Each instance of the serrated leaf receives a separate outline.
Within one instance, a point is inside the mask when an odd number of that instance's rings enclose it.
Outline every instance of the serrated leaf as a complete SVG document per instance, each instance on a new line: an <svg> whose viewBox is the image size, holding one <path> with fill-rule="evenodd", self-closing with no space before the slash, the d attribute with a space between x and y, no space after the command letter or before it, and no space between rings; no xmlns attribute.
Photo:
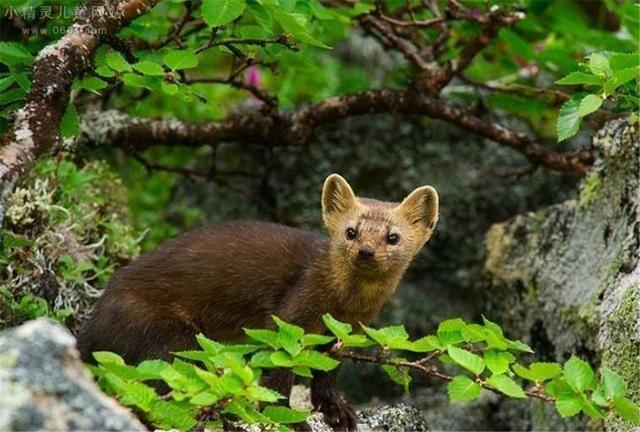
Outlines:
<svg viewBox="0 0 640 432"><path fill-rule="evenodd" d="M468 351L464 349L452 346L447 346L447 352L448 354L454 362L475 374L479 375L483 372L485 368L485 364L482 358L475 354Z"/></svg>
<svg viewBox="0 0 640 432"><path fill-rule="evenodd" d="M76 107L74 103L70 103L67 107L63 116L60 123L60 133L63 138L74 137L79 131L79 124Z"/></svg>
<svg viewBox="0 0 640 432"><path fill-rule="evenodd" d="M608 368L602 368L600 372L602 379L602 384L604 388L605 396L608 398L622 398L626 395L627 388L626 384L619 375L612 370Z"/></svg>
<svg viewBox="0 0 640 432"><path fill-rule="evenodd" d="M172 50L163 56L163 61L167 67L174 71L187 69L194 68L198 66L199 62L197 55L191 50Z"/></svg>
<svg viewBox="0 0 640 432"><path fill-rule="evenodd" d="M530 365L529 369L530 369L533 380L540 382L552 379L562 373L562 368L559 363L545 362L537 362Z"/></svg>
<svg viewBox="0 0 640 432"><path fill-rule="evenodd" d="M277 333L278 337L277 340L279 345L283 348L290 354L293 356L295 356L299 354L301 350L301 346L297 339L293 337L290 333L285 332L281 330L281 331Z"/></svg>
<svg viewBox="0 0 640 432"><path fill-rule="evenodd" d="M93 356L96 361L103 364L113 363L117 364L124 365L125 363L122 357L112 352L100 351L96 351L98 352L93 352Z"/></svg>
<svg viewBox="0 0 640 432"><path fill-rule="evenodd" d="M511 397L516 398L526 398L526 395L523 390L522 387L511 378L506 375L492 375L486 382L499 391Z"/></svg>
<svg viewBox="0 0 640 432"><path fill-rule="evenodd" d="M592 403L584 394L579 397L582 410L584 412L591 417L596 418L602 418L604 417L602 413L599 408Z"/></svg>
<svg viewBox="0 0 640 432"><path fill-rule="evenodd" d="M10 66L21 64L30 65L33 61L33 57L30 52L26 50L23 46L17 43L13 42L0 42L0 63Z"/></svg>
<svg viewBox="0 0 640 432"><path fill-rule="evenodd" d="M624 419L636 425L640 424L640 407L628 398L614 398L613 403L616 414L617 413Z"/></svg>
<svg viewBox="0 0 640 432"><path fill-rule="evenodd" d="M306 366L315 369L326 371L332 370L339 365L339 361L324 354L320 353L316 351L304 351L292 359L296 365Z"/></svg>
<svg viewBox="0 0 640 432"><path fill-rule="evenodd" d="M514 340L510 340L506 339L507 345L507 349L511 350L530 353L534 353L533 349L528 345L520 341Z"/></svg>
<svg viewBox="0 0 640 432"><path fill-rule="evenodd" d="M481 390L481 386L466 376L461 375L456 377L447 385L448 394L451 401L466 401L476 399L480 394Z"/></svg>
<svg viewBox="0 0 640 432"><path fill-rule="evenodd" d="M259 368L270 368L275 366L270 357L271 353L264 351L259 351L252 356L249 363L252 367Z"/></svg>
<svg viewBox="0 0 640 432"><path fill-rule="evenodd" d="M177 405L173 402L161 401L157 401L152 404L149 414L150 418L159 426L165 429L176 428L180 430L191 430L197 423L192 414L186 409Z"/></svg>
<svg viewBox="0 0 640 432"><path fill-rule="evenodd" d="M244 329L245 334L246 334L251 338L255 340L263 343L275 349L279 349L281 346L278 333L274 331L270 330L258 329Z"/></svg>
<svg viewBox="0 0 640 432"><path fill-rule="evenodd" d="M523 378L531 381L535 381L535 379L533 375L529 369L524 366L517 363L511 366L512 370L519 376Z"/></svg>
<svg viewBox="0 0 640 432"><path fill-rule="evenodd" d="M594 373L590 365L584 361L574 356L565 362L563 369L565 380L572 389L578 393L584 391L590 385L594 378Z"/></svg>
<svg viewBox="0 0 640 432"><path fill-rule="evenodd" d="M273 29L273 25L272 20L270 16L267 12L264 7L255 0L246 0L247 6L258 23L265 31L271 33Z"/></svg>
<svg viewBox="0 0 640 432"><path fill-rule="evenodd" d="M610 94L614 92L617 88L634 79L638 79L640 75L640 67L634 67L625 69L614 72L614 75L605 82L603 89L605 93Z"/></svg>
<svg viewBox="0 0 640 432"><path fill-rule="evenodd" d="M438 338L434 335L427 335L413 342L411 348L407 350L415 352L427 352L437 350L441 350L444 348L441 344Z"/></svg>
<svg viewBox="0 0 640 432"><path fill-rule="evenodd" d="M466 326L466 324L463 320L459 318L449 319L441 322L438 327L437 334L439 340L442 345L453 345L458 344L465 341L465 337L463 335L463 330Z"/></svg>
<svg viewBox="0 0 640 432"><path fill-rule="evenodd" d="M582 410L582 406L578 398L572 398L568 399L559 399L555 401L555 405L556 409L560 415L564 418L573 416L577 414Z"/></svg>
<svg viewBox="0 0 640 432"><path fill-rule="evenodd" d="M404 349L412 347L412 343L407 340L409 336L403 326L391 326L380 329L376 329L363 326L363 329L367 335L381 345L385 345L393 349Z"/></svg>
<svg viewBox="0 0 640 432"><path fill-rule="evenodd" d="M216 354L220 352L224 349L224 345L214 341L208 338L200 332L196 337L196 341L201 348L207 352L216 353Z"/></svg>
<svg viewBox="0 0 640 432"><path fill-rule="evenodd" d="M210 391L202 391L194 396L190 399L190 403L194 405L209 406L215 404L220 398L218 395Z"/></svg>
<svg viewBox="0 0 640 432"><path fill-rule="evenodd" d="M335 340L333 336L314 334L306 334L302 337L301 341L304 345L308 346L317 345L324 345L329 343Z"/></svg>
<svg viewBox="0 0 640 432"><path fill-rule="evenodd" d="M262 414L269 418L272 422L279 424L287 424L298 423L306 421L310 414L310 412L306 411L297 410L289 408L282 406L267 406L262 412Z"/></svg>
<svg viewBox="0 0 640 432"><path fill-rule="evenodd" d="M274 315L272 318L275 322L279 329L287 333L293 337L298 341L304 334L304 328L286 322Z"/></svg>
<svg viewBox="0 0 640 432"><path fill-rule="evenodd" d="M556 127L559 142L564 140L576 134L580 127L581 121L581 117L578 112L581 97L574 96L570 99L561 107L558 118Z"/></svg>
<svg viewBox="0 0 640 432"><path fill-rule="evenodd" d="M327 313L322 316L323 321L325 325L334 335L340 339L343 339L352 332L352 326L347 323L343 323L337 320Z"/></svg>
<svg viewBox="0 0 640 432"><path fill-rule="evenodd" d="M132 69L131 65L125 59L122 54L116 51L114 51L106 54L105 58L105 62L109 67L115 71L120 73L125 72L130 72Z"/></svg>
<svg viewBox="0 0 640 432"><path fill-rule="evenodd" d="M256 384L248 389L248 396L255 400L262 402L275 402L285 397L278 392L271 389Z"/></svg>
<svg viewBox="0 0 640 432"><path fill-rule="evenodd" d="M131 73L127 72L122 75L122 81L128 86L138 88L142 88L146 87L146 81L144 76L139 75L135 73Z"/></svg>
<svg viewBox="0 0 640 432"><path fill-rule="evenodd" d="M293 38L307 44L324 48L329 48L329 47L309 34L306 29L306 26L299 21L303 19L302 15L285 12L275 7L269 7L272 16L287 33L291 34Z"/></svg>
<svg viewBox="0 0 640 432"><path fill-rule="evenodd" d="M99 91L107 87L107 83L101 79L97 77L93 76L87 76L82 79L74 82L73 88L78 88L86 90L96 94L100 94Z"/></svg>
<svg viewBox="0 0 640 432"><path fill-rule="evenodd" d="M560 79L556 81L556 84L561 85L599 85L603 82L602 78L592 74L577 71L571 73Z"/></svg>
<svg viewBox="0 0 640 432"><path fill-rule="evenodd" d="M313 376L312 372L310 368L306 366L296 366L292 368L292 371L297 375L309 378L312 378Z"/></svg>
<svg viewBox="0 0 640 432"><path fill-rule="evenodd" d="M135 406L143 411L148 412L151 408L153 402L158 400L158 396L152 388L144 384L135 382L129 382L124 384L123 388L119 391L120 401L123 405Z"/></svg>
<svg viewBox="0 0 640 432"><path fill-rule="evenodd" d="M591 72L596 75L606 77L610 76L612 74L612 70L609 64L609 60L603 55L599 53L592 53L589 57L588 62L588 66Z"/></svg>
<svg viewBox="0 0 640 432"><path fill-rule="evenodd" d="M392 365L382 365L381 367L385 373L389 376L392 381L402 386L405 392L409 394L409 386L411 382L412 378L407 367L398 366ZM405 359L397 358L393 360L400 360L404 361Z"/></svg>
<svg viewBox="0 0 640 432"><path fill-rule="evenodd" d="M157 63L149 61L142 61L133 65L133 68L137 71L145 75L154 76L164 76L165 72L161 65Z"/></svg>
<svg viewBox="0 0 640 432"><path fill-rule="evenodd" d="M637 52L635 53L617 53L613 54L609 60L610 66L613 71L618 71L624 69L640 66L640 56Z"/></svg>
<svg viewBox="0 0 640 432"><path fill-rule="evenodd" d="M586 116L594 112L599 109L603 102L602 98L597 95L593 94L588 94L581 100L578 109L578 115L582 117Z"/></svg>
<svg viewBox="0 0 640 432"><path fill-rule="evenodd" d="M145 376L149 379L157 378L161 377L162 372L173 367L167 361L159 360L145 360L139 364L136 368L138 372Z"/></svg>
<svg viewBox="0 0 640 432"><path fill-rule="evenodd" d="M218 27L229 23L242 15L246 7L246 3L245 0L203 0L201 12L204 20L210 27Z"/></svg>
<svg viewBox="0 0 640 432"><path fill-rule="evenodd" d="M470 342L472 343L484 341L486 338L486 331L484 327L478 324L473 323L465 326L462 330L462 334L466 342Z"/></svg>
<svg viewBox="0 0 640 432"><path fill-rule="evenodd" d="M281 351L276 351L270 355L270 361L277 366L289 367L296 366L292 359L290 355L285 352Z"/></svg>
<svg viewBox="0 0 640 432"><path fill-rule="evenodd" d="M511 354L507 352L501 352L493 350L489 350L484 353L484 361L487 367L493 374L498 375L505 373L509 368L510 363L515 360L515 357Z"/></svg>

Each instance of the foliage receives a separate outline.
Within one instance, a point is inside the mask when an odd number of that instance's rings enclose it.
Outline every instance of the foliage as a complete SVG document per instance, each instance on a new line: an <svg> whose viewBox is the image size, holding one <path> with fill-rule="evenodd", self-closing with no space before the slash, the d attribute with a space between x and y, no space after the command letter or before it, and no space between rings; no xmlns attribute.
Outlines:
<svg viewBox="0 0 640 432"><path fill-rule="evenodd" d="M74 314L74 320L66 323L73 327L87 315L89 305L117 266L126 263L139 253L138 241L127 221L126 208L121 192L122 183L104 162L90 162L80 168L72 159L71 155L62 153L58 157L41 160L21 187L14 192L7 212L0 254L0 287L2 291L0 310L4 325L16 325L27 319L45 315L61 321Z"/></svg>
<svg viewBox="0 0 640 432"><path fill-rule="evenodd" d="M176 353L172 363L160 360L146 360L136 366L126 365L123 359L114 353L104 352L93 353L98 366L89 366L105 391L116 396L124 405L130 406L158 428L192 429L196 426L214 428L225 427L236 421L287 430L286 425L304 421L309 413L275 405L283 396L260 385L260 379L271 368L285 368L302 377L311 377L314 370L327 371L334 369L344 359L379 364L388 377L409 391L412 371L448 381L448 392L451 402L477 399L486 389L513 398L537 398L554 405L561 416L568 417L583 413L595 418L603 418L608 412L614 412L632 424L640 424L640 407L627 397L626 383L613 371L605 367L596 374L589 364L574 355L562 365L554 362L535 362L525 366L517 357L534 352L522 342L506 338L500 326L484 318L483 324L468 324L458 317L441 322L436 333L411 341L403 326L391 326L378 329L362 326L363 334L354 334L351 324L340 322L327 313L322 319L333 336L306 333L302 328L274 317L275 329L244 329L250 340L244 344L226 345L210 340L201 334L196 337L200 349ZM162 381L170 390L161 396L151 384ZM378 352L375 356L353 351L376 345ZM398 352L418 358L411 361L398 356ZM442 364L457 372L452 376L443 370ZM327 354L319 348L333 343Z"/></svg>

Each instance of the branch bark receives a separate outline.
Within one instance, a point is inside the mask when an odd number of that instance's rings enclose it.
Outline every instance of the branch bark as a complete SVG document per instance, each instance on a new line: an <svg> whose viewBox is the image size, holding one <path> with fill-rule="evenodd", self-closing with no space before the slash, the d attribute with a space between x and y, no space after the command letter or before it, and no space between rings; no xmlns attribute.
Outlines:
<svg viewBox="0 0 640 432"><path fill-rule="evenodd" d="M483 120L457 108L445 105L436 99L410 91L382 89L366 91L338 97L333 97L295 111L265 113L258 111L233 114L223 121L196 124L186 123L173 119L145 119L132 117L116 111L89 113L84 117L80 140L89 143L123 146L130 151L140 152L154 145L172 146L176 145L192 147L228 141L241 141L274 146L285 145L306 145L313 130L319 126L352 116L384 113L406 115L420 115L442 120L464 128L480 136L510 147L521 154L534 166L543 166L559 171L584 174L587 168L581 154L564 154L553 151L526 135Z"/></svg>
<svg viewBox="0 0 640 432"><path fill-rule="evenodd" d="M102 39L107 36L116 34L124 25L153 6L159 0L121 0L97 4L91 1L79 8L76 18L63 37L40 52L34 62L32 89L27 95L24 107L17 111L13 127L2 139L0 150L0 226L4 212L3 202L11 193L15 185L20 178L40 156L48 151L60 141L58 130L60 122L69 100L71 85L75 77L79 76L90 64L92 55Z"/></svg>

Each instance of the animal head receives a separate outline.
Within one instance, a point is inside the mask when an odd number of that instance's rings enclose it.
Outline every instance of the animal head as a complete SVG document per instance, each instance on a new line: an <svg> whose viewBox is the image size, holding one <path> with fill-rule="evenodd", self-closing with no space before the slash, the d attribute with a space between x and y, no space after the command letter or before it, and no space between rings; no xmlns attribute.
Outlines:
<svg viewBox="0 0 640 432"><path fill-rule="evenodd" d="M438 218L439 201L437 191L432 186L423 186L414 190L400 204L363 198L357 198L347 181L338 174L332 174L325 181L322 193L322 204L323 220L331 239L331 249L352 266L355 271L364 275L377 276L381 274L399 271L402 272L431 236Z"/></svg>

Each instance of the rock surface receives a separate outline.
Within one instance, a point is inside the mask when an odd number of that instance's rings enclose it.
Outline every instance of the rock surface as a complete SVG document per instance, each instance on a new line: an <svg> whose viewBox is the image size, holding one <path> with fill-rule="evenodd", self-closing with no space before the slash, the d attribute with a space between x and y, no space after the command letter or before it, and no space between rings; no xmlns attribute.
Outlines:
<svg viewBox="0 0 640 432"><path fill-rule="evenodd" d="M514 337L522 337L533 346L537 358L565 361L572 352L587 357L593 363L608 367L622 375L628 384L630 398L640 403L640 217L640 146L637 122L631 125L627 119L618 119L607 124L594 138L593 144L599 155L597 162L584 181L577 199L518 217L492 227L486 237L487 254L486 271L491 281L487 289L490 316L502 323ZM549 419L529 408L531 429L597 428L601 425L582 419L570 423ZM605 429L615 431L632 429L618 418L612 416L604 421Z"/></svg>
<svg viewBox="0 0 640 432"><path fill-rule="evenodd" d="M67 330L45 319L39 319L2 333L0 337L0 430L53 430L57 431L88 430L114 431L121 430L146 430L142 424L127 410L105 395L100 391L80 361L75 346L75 339Z"/></svg>
<svg viewBox="0 0 640 432"><path fill-rule="evenodd" d="M416 432L431 431L423 413L418 409L411 405L402 403L391 405L385 405L363 409L357 413L358 417L358 432L402 432L409 431ZM306 387L299 385L294 386L290 400L292 405L296 408L310 410L311 408L309 391ZM333 432L331 428L324 422L322 414L318 413L314 413L308 421L308 423L313 432Z"/></svg>

